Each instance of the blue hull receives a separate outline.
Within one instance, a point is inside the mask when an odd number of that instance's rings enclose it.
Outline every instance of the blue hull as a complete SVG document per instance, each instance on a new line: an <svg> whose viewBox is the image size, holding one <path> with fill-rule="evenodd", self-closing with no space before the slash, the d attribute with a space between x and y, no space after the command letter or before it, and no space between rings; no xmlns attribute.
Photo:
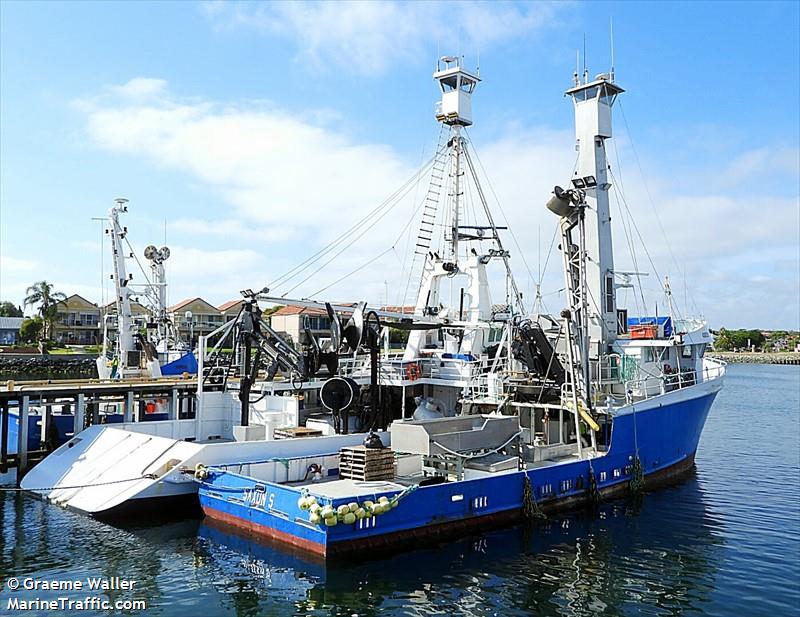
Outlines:
<svg viewBox="0 0 800 617"><path fill-rule="evenodd" d="M66 442L73 434L73 426L74 420L72 415L65 415L53 414L50 419L53 422L58 434L55 446L59 446ZM7 445L7 451L10 455L18 453L19 434L19 413L17 409L9 409L9 421ZM38 450L42 447L41 434L41 424L42 420L41 416L35 415L29 415L28 426L27 447L28 451Z"/></svg>
<svg viewBox="0 0 800 617"><path fill-rule="evenodd" d="M212 470L199 492L201 506L208 516L325 556L332 556L370 548L410 544L420 540L457 535L465 531L515 520L523 515L525 476L530 480L535 500L543 509L570 507L591 500L593 482L602 496L626 492L632 478L637 451L644 475L650 482L681 474L692 467L700 436L716 392L690 399L618 416L614 419L609 449L606 454L590 460L575 460L517 472L502 472L479 478L422 487L403 496L396 507L380 515L363 518L352 524L340 523L331 527L311 524L308 512L298 508L299 489L257 480L231 472ZM334 507L363 499L338 498L328 502ZM369 498L374 501L384 495L391 499L396 491L377 494Z"/></svg>

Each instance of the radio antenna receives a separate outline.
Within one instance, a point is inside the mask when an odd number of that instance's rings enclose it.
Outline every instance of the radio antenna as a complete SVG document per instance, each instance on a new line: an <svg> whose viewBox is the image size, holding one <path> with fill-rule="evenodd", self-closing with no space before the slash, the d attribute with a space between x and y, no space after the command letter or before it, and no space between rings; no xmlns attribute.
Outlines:
<svg viewBox="0 0 800 617"><path fill-rule="evenodd" d="M584 32L583 37L583 73L584 83L588 83L588 71L586 65L586 35Z"/></svg>
<svg viewBox="0 0 800 617"><path fill-rule="evenodd" d="M614 67L614 49L613 26L613 17L610 17L610 45L611 61L610 74L611 80L613 83L615 74Z"/></svg>

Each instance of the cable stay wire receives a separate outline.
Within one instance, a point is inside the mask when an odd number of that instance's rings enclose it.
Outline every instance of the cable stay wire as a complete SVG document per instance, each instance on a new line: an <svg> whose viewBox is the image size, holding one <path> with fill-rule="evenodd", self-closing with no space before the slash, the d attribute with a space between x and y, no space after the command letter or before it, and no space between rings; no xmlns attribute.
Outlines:
<svg viewBox="0 0 800 617"><path fill-rule="evenodd" d="M400 275L400 281L404 281L406 274L406 269L408 258L410 251L411 234L409 228L409 232L406 237L406 241L404 249ZM418 175L412 205L417 204L419 195L419 189L420 181L422 176ZM398 286L395 305L405 304L405 300L400 297L402 286ZM441 140L441 134L445 128L443 124L440 130L440 136L434 149L434 158L439 154L438 144ZM424 156L425 148L424 144L420 156L420 165ZM421 205L421 203L414 208L412 216L414 216ZM411 275L411 265L409 265L409 279ZM412 263L413 266L413 258ZM388 305L388 297L387 302Z"/></svg>
<svg viewBox="0 0 800 617"><path fill-rule="evenodd" d="M662 293L667 294L668 292L649 251L642 235L626 201L624 195L622 195L615 189L618 197L624 206L629 218L629 220L635 231L647 257L648 261L656 276ZM609 171L615 184L616 182L613 172ZM682 320L681 312L676 310L678 313L677 317Z"/></svg>
<svg viewBox="0 0 800 617"><path fill-rule="evenodd" d="M514 231L503 208L499 198L494 188L490 178L484 167L476 148L474 146L470 135L465 127L464 131L469 141L471 151L474 153L482 174L486 181L511 236L513 242L531 279L536 280ZM521 304L521 308L524 312L524 305L520 294L516 289L516 283L514 283L515 290ZM513 279L513 275L509 269L509 275ZM477 174L474 180L478 183ZM488 213L488 203L487 205L487 215ZM468 158L468 161L472 159Z"/></svg>
<svg viewBox="0 0 800 617"><path fill-rule="evenodd" d="M346 244L339 249L331 258L324 262L307 276L292 287L282 294L283 298L312 278L350 248L368 232L372 230L375 224L392 211L411 190L413 186L410 181L404 185L402 193L395 193L396 197L392 203L378 216L372 218L367 226L362 225L360 232L356 235Z"/></svg>
<svg viewBox="0 0 800 617"><path fill-rule="evenodd" d="M626 131L637 165L648 200L655 216L656 221L662 234L670 256L679 274L686 271L685 264L682 268L675 254L665 229L646 180L641 161L636 148L622 102L619 100L619 105ZM693 296L690 291L689 296L696 310L698 309Z"/></svg>
<svg viewBox="0 0 800 617"><path fill-rule="evenodd" d="M417 213L424 205L424 201L419 203L413 211L411 215L391 246L365 262L350 272L322 288L312 293L309 297L313 297L346 279L379 259L388 253L394 251L400 262L400 259L396 252L396 247L398 243L406 233L410 231L411 223L415 220Z"/></svg>
<svg viewBox="0 0 800 617"><path fill-rule="evenodd" d="M267 284L270 288L286 284L317 263L322 257L335 250L341 244L349 239L353 233L366 226L368 228L383 216L381 212L386 209L390 210L397 205L397 200L405 196L415 181L426 173L432 165L435 159L435 154L417 171L385 200L328 244L283 274Z"/></svg>

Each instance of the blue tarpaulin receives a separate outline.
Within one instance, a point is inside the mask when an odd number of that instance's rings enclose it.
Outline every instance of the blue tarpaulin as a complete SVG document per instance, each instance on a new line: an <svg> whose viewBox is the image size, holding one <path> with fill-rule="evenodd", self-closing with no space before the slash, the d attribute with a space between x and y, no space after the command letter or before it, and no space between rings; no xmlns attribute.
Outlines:
<svg viewBox="0 0 800 617"><path fill-rule="evenodd" d="M184 373L195 374L197 373L198 367L197 361L193 353L188 353L172 362L166 364L161 367L161 375L179 375Z"/></svg>

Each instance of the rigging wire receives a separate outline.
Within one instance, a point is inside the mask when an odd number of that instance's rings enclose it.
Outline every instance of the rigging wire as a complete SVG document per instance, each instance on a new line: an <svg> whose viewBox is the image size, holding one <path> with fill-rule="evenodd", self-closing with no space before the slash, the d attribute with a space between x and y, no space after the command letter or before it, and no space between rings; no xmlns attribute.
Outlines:
<svg viewBox="0 0 800 617"><path fill-rule="evenodd" d="M314 297L353 275L357 272L370 265L388 253L394 250L394 245L389 247L377 255L360 265L359 266L343 276L309 295L309 297Z"/></svg>
<svg viewBox="0 0 800 617"><path fill-rule="evenodd" d="M632 215L630 209L624 196L619 193L615 187L615 191L623 204L627 213L630 218L629 219L644 250L651 267L657 278L662 292L666 295L667 291L662 281L661 275L659 273L652 258L642 235L635 220ZM609 171L613 181L616 182L613 172ZM678 318L682 318L679 311L678 313Z"/></svg>
<svg viewBox="0 0 800 617"><path fill-rule="evenodd" d="M423 207L424 202L420 202L413 211L409 219L396 238L392 245L374 257L368 260L350 272L322 288L309 295L315 296L351 276L362 269L376 261L393 250L399 261L401 261L396 251L397 244L410 228L412 222L415 220L417 212Z"/></svg>
<svg viewBox="0 0 800 617"><path fill-rule="evenodd" d="M617 191L621 194L625 193L618 148L616 147L616 143L612 141L617 168L619 175L619 188L614 187L614 193L615 200L620 216L622 222L623 230L636 274L636 279L642 303L641 310L638 305L639 299L634 289L633 297L637 312L643 315L646 310L646 305L643 292L641 277L638 273L639 272L638 261L630 227L630 223L624 213L621 206ZM611 174L611 168L609 165L608 170ZM602 143L605 150L605 140Z"/></svg>
<svg viewBox="0 0 800 617"><path fill-rule="evenodd" d="M646 181L645 176L638 152L635 146L622 102L620 100L619 104L626 131L642 180L649 203L654 213L658 225L664 239L671 258L678 272L685 271L685 266L682 268L676 257L669 239L660 217L648 185ZM689 292L689 297L696 311L697 307L693 295Z"/></svg>
<svg viewBox="0 0 800 617"><path fill-rule="evenodd" d="M326 267L343 253L351 247L362 237L373 228L375 224L395 208L400 202L411 190L410 184L401 195L398 196L396 201L379 216L372 221L370 226L366 227L347 244L343 246L340 250L305 278L283 294L284 297L306 282ZM403 228L393 244L379 256L385 254L394 248L414 219L418 210L423 206L421 202L413 211L409 220ZM358 271L376 259L377 257L357 268L354 272ZM347 278L348 275L342 278ZM325 289L331 285L328 285Z"/></svg>
<svg viewBox="0 0 800 617"><path fill-rule="evenodd" d="M407 236L404 250L400 276L400 281L404 280L406 273L406 267L410 251L411 233L409 228L409 232ZM445 125L441 125L440 134L434 147L434 162L439 154L439 143L441 143L441 136ZM412 205L417 203L419 195L419 187L422 176L420 174L415 185L415 191ZM405 305L405 297L400 297L402 286L398 286L395 303L395 305ZM420 163L422 163L426 146L424 144L420 156ZM409 281L411 276L411 270L413 266L413 260L409 267ZM421 203L412 211L415 213L419 210Z"/></svg>
<svg viewBox="0 0 800 617"><path fill-rule="evenodd" d="M533 279L536 280L527 261L524 253L511 226L489 176L486 171L478 154L477 150L473 145L472 150L474 154L482 173L486 180L492 194L497 204L504 221L514 243L518 251L529 276ZM465 126L464 131L472 146L472 141Z"/></svg>
<svg viewBox="0 0 800 617"><path fill-rule="evenodd" d="M350 238L351 234L365 227L369 229L369 224L374 223L373 218L380 214L382 210L386 209L390 210L397 205L397 199L407 194L416 179L426 173L436 159L432 157L399 188L380 204L327 245L277 278L267 284L268 287L285 284L315 264L323 257L334 250L341 244ZM378 217L379 220L385 213Z"/></svg>
<svg viewBox="0 0 800 617"><path fill-rule="evenodd" d="M630 222L623 211L617 192L615 187L614 194L614 200L618 210L622 224L623 231L632 261L636 279L636 287L638 286L639 296L636 293L636 288L634 289L633 297L637 312L644 314L639 311L645 310L646 304L644 296L642 283L635 246L630 228ZM640 295L642 305L640 309L639 302Z"/></svg>

